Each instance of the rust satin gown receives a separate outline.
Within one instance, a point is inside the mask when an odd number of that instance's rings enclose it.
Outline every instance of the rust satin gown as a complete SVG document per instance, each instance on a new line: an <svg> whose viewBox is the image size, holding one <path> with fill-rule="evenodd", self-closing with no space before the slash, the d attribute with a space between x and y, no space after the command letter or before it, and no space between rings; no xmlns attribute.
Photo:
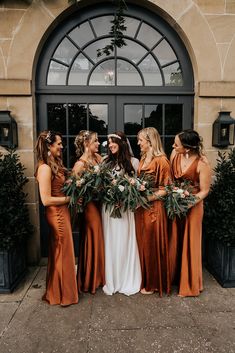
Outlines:
<svg viewBox="0 0 235 353"><path fill-rule="evenodd" d="M68 305L78 303L78 296L76 278L75 258L69 210L67 203L66 205L54 206L50 206L46 207L46 218L50 228L48 261L46 285L46 292L42 298L50 304L55 304ZM52 180L51 189L51 196L64 196L61 190L65 180L64 172L62 171Z"/></svg>
<svg viewBox="0 0 235 353"><path fill-rule="evenodd" d="M79 259L79 263L77 275L78 283L78 288L79 292L89 292L93 294L95 293L97 288L105 284L105 266L104 245L104 241L102 225L101 212L101 205L94 201L90 201L86 206L83 214L81 218L81 243ZM84 167L88 169L88 165L85 160L79 159L84 163Z"/></svg>
<svg viewBox="0 0 235 353"><path fill-rule="evenodd" d="M198 296L203 289L202 276L202 255L201 251L202 231L203 207L203 201L201 201L190 209L186 217L181 219L177 218L172 222L172 231L170 232L169 247L170 264L171 272L172 282L177 284L179 287L179 296ZM199 157L195 159L189 167L182 174L181 165L181 154L176 154L172 161L172 170L175 181L183 179L191 180L193 187L193 193L197 193L199 190L199 175L197 171L198 161L199 163Z"/></svg>
<svg viewBox="0 0 235 353"><path fill-rule="evenodd" d="M170 276L169 267L168 244L167 217L162 201L158 200L153 202L150 209L138 208L136 212L136 232L139 251L142 274L142 281L141 288L144 288L148 291L158 291L161 297L164 290L168 295L170 291ZM163 187L168 184L171 176L170 168L170 164L165 156L159 156L153 158L147 168L143 168L143 161L140 161L138 172L138 176L142 173L147 173L153 175L155 182L155 187L158 188Z"/></svg>

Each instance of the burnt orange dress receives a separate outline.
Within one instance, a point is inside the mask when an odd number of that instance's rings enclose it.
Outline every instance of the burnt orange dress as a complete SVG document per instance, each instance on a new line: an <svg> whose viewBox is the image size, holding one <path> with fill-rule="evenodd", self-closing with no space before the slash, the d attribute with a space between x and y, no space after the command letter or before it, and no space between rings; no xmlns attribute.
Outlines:
<svg viewBox="0 0 235 353"><path fill-rule="evenodd" d="M141 207L137 209L135 218L136 220L136 226L137 240L139 251L142 274L142 281L141 288L144 288L148 291L158 291L161 297L164 290L168 295L170 291L170 276L169 267L168 244L167 217L165 209L161 200L153 201L150 209L145 209ZM165 156L159 156L153 158L147 168L143 168L143 161L140 161L138 172L138 175L145 173L153 175L156 188L162 188L169 183L171 175L169 162Z"/></svg>
<svg viewBox="0 0 235 353"><path fill-rule="evenodd" d="M179 296L198 296L203 289L202 276L202 255L201 251L202 231L203 207L203 201L201 201L190 209L186 217L181 219L177 218L172 222L172 231L170 232L169 247L169 251L171 274L172 282L177 284L179 287ZM181 180L185 179L190 180L193 186L193 193L196 194L199 190L199 175L197 171L198 161L199 163L199 157L194 160L184 173L182 173L181 166L181 154L176 154L173 159L172 164L172 170L175 180Z"/></svg>
<svg viewBox="0 0 235 353"><path fill-rule="evenodd" d="M42 298L50 304L55 304L68 305L78 303L78 296L76 278L75 258L69 210L67 203L66 205L54 206L50 206L46 207L46 218L50 229L47 273L46 286L46 292ZM65 196L61 190L65 180L65 176L63 170L52 180L51 189L51 196Z"/></svg>
<svg viewBox="0 0 235 353"><path fill-rule="evenodd" d="M78 284L78 288L79 292L89 292L93 294L95 293L97 288L105 284L105 266L104 245L104 241L102 225L101 212L101 205L95 201L90 201L86 206L83 214L81 218L81 244L80 249L78 270L77 274ZM88 168L88 165L86 161L82 160L85 168Z"/></svg>

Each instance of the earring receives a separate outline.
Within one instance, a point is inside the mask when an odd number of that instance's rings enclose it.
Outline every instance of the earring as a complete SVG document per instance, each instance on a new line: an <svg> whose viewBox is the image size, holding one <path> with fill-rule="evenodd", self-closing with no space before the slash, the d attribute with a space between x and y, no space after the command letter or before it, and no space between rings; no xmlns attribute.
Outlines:
<svg viewBox="0 0 235 353"><path fill-rule="evenodd" d="M51 152L49 151L47 153L49 158L51 156Z"/></svg>
<svg viewBox="0 0 235 353"><path fill-rule="evenodd" d="M185 158L188 159L189 159L189 150L186 150Z"/></svg>

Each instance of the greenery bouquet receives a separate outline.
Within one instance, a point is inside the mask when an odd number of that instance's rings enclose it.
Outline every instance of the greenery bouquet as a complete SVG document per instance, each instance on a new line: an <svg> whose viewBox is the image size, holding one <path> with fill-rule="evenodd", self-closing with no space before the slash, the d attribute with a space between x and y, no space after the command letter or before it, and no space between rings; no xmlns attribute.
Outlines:
<svg viewBox="0 0 235 353"><path fill-rule="evenodd" d="M167 193L165 197L163 199L165 208L166 208L167 215L169 219L173 220L176 216L180 218L186 216L190 206L194 205L197 199L195 195L192 194L193 187L192 186L190 181L188 180L184 180L180 182L176 181L164 187Z"/></svg>
<svg viewBox="0 0 235 353"><path fill-rule="evenodd" d="M147 197L152 194L152 188L150 179L143 176L139 178L125 174L125 175L114 176L110 179L107 178L104 186L103 184L103 189L102 202L105 206L105 210L107 210L110 212L110 216L114 218L122 218L122 213L128 210L134 212L139 205L145 208L149 208L149 203Z"/></svg>
<svg viewBox="0 0 235 353"><path fill-rule="evenodd" d="M65 194L65 195L70 197L70 201L69 206L73 209L78 213L84 212L84 207L92 200L98 200L101 190L103 186L103 179L105 179L105 171L98 165L94 165L96 166L91 166L85 170L78 176L71 175L66 181L64 185L62 190Z"/></svg>

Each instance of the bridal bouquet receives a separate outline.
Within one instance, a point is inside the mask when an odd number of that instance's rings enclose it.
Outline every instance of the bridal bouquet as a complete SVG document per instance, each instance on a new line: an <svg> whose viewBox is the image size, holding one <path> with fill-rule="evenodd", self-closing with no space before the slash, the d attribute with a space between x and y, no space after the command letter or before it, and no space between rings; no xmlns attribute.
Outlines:
<svg viewBox="0 0 235 353"><path fill-rule="evenodd" d="M113 176L112 179L106 179L107 183L104 185L103 190L102 202L105 206L105 210L107 210L110 212L110 216L114 218L122 218L122 213L128 210L134 212L139 205L145 208L149 207L147 196L152 194L152 187L151 180L144 176L138 178L134 176L129 176L125 174L124 176Z"/></svg>
<svg viewBox="0 0 235 353"><path fill-rule="evenodd" d="M79 213L84 211L84 207L92 200L99 200L99 194L102 188L103 182L103 178L104 170L98 165L94 165L96 166L91 166L85 170L78 176L71 175L66 181L62 189L66 196L70 196L70 200L69 207L73 208Z"/></svg>
<svg viewBox="0 0 235 353"><path fill-rule="evenodd" d="M163 198L168 218L172 220L177 216L180 218L185 217L188 211L190 206L194 205L197 199L195 195L192 194L192 190L193 188L189 180L184 180L181 182L175 182L164 187L167 193L165 197Z"/></svg>

